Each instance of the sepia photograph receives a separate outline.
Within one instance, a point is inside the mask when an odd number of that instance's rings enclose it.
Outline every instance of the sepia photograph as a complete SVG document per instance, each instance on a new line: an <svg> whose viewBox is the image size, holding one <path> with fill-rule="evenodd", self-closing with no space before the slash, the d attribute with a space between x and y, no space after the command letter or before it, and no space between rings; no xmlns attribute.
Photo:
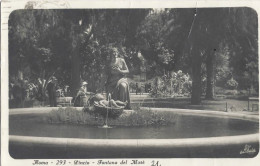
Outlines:
<svg viewBox="0 0 260 166"><path fill-rule="evenodd" d="M258 15L254 9L247 7L142 8L34 9L35 3L27 2L25 8L12 11L8 19L8 89L0 89L8 91L8 138L9 142L8 147L9 155L14 159L56 159L141 158L255 158L259 151L259 91L258 36ZM142 164L141 160L136 160L136 164Z"/></svg>

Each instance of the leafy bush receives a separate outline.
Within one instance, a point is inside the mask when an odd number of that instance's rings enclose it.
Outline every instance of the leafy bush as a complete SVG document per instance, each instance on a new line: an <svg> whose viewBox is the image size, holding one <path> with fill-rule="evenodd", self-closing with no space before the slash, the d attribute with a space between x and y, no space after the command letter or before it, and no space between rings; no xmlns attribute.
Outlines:
<svg viewBox="0 0 260 166"><path fill-rule="evenodd" d="M239 93L239 95L248 96L249 93L248 90L240 90Z"/></svg>
<svg viewBox="0 0 260 166"><path fill-rule="evenodd" d="M189 94L191 91L192 82L189 75L188 74L184 74L180 69L177 73L173 71L167 75L162 76L160 77L158 76L153 79L152 85L151 96L156 96L154 97L161 96L176 95L185 94Z"/></svg>
<svg viewBox="0 0 260 166"><path fill-rule="evenodd" d="M238 82L232 78L231 79L227 81L226 86L227 88L233 90L237 88L238 86Z"/></svg>
<svg viewBox="0 0 260 166"><path fill-rule="evenodd" d="M215 93L218 94L224 94L225 93L225 89L221 87L217 87L216 85L215 89Z"/></svg>
<svg viewBox="0 0 260 166"><path fill-rule="evenodd" d="M225 95L237 95L238 91L237 93L237 90L226 90L225 93Z"/></svg>

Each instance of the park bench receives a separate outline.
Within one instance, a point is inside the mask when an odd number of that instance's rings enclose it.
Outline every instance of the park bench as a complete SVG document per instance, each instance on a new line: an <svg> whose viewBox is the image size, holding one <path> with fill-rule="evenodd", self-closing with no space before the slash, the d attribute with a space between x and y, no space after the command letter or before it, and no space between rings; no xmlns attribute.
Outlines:
<svg viewBox="0 0 260 166"><path fill-rule="evenodd" d="M226 95L224 95L218 94L220 95L215 95L216 99L217 98L225 99L226 97Z"/></svg>
<svg viewBox="0 0 260 166"><path fill-rule="evenodd" d="M73 105L72 102L73 97L57 97L57 104L63 106L72 106Z"/></svg>
<svg viewBox="0 0 260 166"><path fill-rule="evenodd" d="M252 106L252 112L255 111L259 111L259 98L257 97L249 97L248 100L248 111L250 111L250 103L253 103L251 104Z"/></svg>

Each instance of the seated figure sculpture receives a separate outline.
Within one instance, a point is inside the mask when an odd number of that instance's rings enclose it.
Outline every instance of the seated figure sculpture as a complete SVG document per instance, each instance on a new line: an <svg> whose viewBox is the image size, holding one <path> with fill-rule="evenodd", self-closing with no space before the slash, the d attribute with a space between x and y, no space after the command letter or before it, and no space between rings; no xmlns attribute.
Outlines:
<svg viewBox="0 0 260 166"><path fill-rule="evenodd" d="M127 101L125 102L124 102L117 100L116 101L112 99L106 100L105 100L104 96L100 94L96 94L95 97L95 101L93 102L97 105L103 106L104 107L119 108L123 108L127 105Z"/></svg>
<svg viewBox="0 0 260 166"><path fill-rule="evenodd" d="M116 118L120 116L123 112L124 109L127 104L127 101L125 102L120 101L111 99L111 95L109 93L108 97L109 96L108 100L105 100L105 97L101 94L97 94L95 95L89 99L87 107L86 105L83 110L84 112L88 112L90 114L94 114L95 116L98 114L104 116L102 117L106 117L108 113L108 117L112 118Z"/></svg>
<svg viewBox="0 0 260 166"><path fill-rule="evenodd" d="M110 93L113 99L117 101L125 102L127 103L125 107L125 109L130 109L130 98L129 85L126 77L124 76L129 73L129 71L125 61L123 58L118 57L118 53L119 55L117 48L113 48L111 51L110 59L110 63L108 64L108 68L107 72L108 76L106 84L106 91L107 95Z"/></svg>

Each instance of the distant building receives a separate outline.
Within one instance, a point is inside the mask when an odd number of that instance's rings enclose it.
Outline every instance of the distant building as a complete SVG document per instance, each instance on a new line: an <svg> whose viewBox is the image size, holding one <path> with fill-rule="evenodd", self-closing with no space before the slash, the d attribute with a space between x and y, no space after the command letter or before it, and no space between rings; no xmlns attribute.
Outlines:
<svg viewBox="0 0 260 166"><path fill-rule="evenodd" d="M140 67L140 81L146 81L146 69L145 65L144 65Z"/></svg>
<svg viewBox="0 0 260 166"><path fill-rule="evenodd" d="M141 61L140 72L138 75L134 75L133 79L138 82L145 82L147 80L146 77L146 70L147 72L146 65L146 61L140 52L138 52L138 57L140 60Z"/></svg>

